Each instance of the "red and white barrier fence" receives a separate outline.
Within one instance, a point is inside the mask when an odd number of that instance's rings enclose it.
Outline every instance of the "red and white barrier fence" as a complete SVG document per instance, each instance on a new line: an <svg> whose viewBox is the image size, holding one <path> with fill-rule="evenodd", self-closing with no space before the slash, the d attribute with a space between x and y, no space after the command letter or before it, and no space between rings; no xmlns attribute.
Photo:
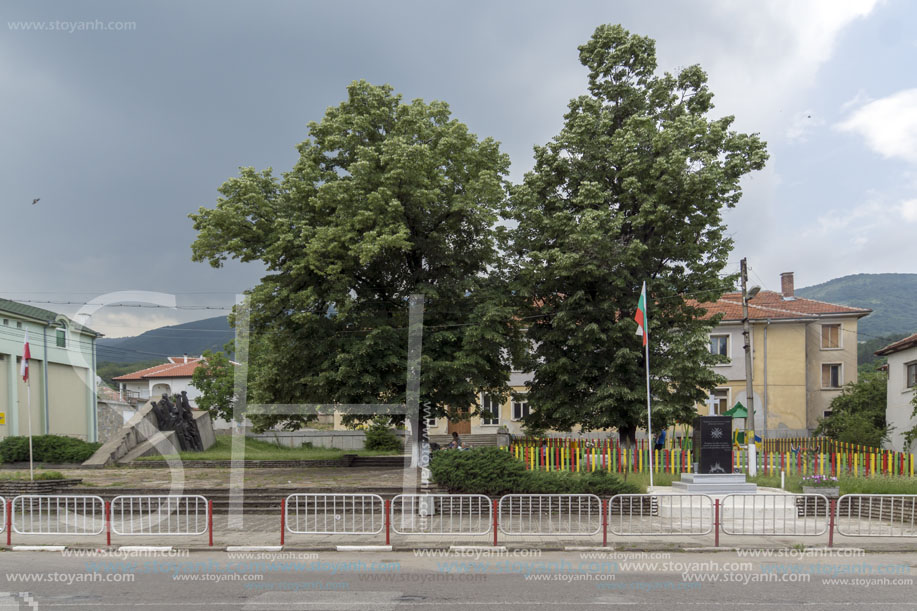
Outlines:
<svg viewBox="0 0 917 611"><path fill-rule="evenodd" d="M211 523L210 514L210 504L204 496L198 495L122 495L114 498L110 505L110 525L113 533L122 536L154 536L158 535L181 536L199 536L208 532Z"/></svg>
<svg viewBox="0 0 917 611"><path fill-rule="evenodd" d="M393 532L400 535L486 535L491 532L493 511L491 499L484 495L415 494L402 494L394 497L391 502L391 527Z"/></svg>
<svg viewBox="0 0 917 611"><path fill-rule="evenodd" d="M105 526L105 504L102 498L94 495L66 495L62 496L44 495L20 495L13 499L11 505L11 521L12 531L21 535L66 535L89 536L102 534Z"/></svg>
<svg viewBox="0 0 917 611"><path fill-rule="evenodd" d="M598 496L587 494L570 494L550 495L528 494L511 494L502 497L499 502L499 514L498 525L501 532L507 535L539 535L592 536L601 532L603 524L603 505Z"/></svg>
<svg viewBox="0 0 917 611"><path fill-rule="evenodd" d="M838 534L854 537L867 537L871 536L888 537L917 537L917 495L887 495L849 494L841 497L837 502L836 523Z"/></svg>
<svg viewBox="0 0 917 611"><path fill-rule="evenodd" d="M665 535L673 536L706 535L713 531L714 518L714 501L710 496L689 494L681 495L619 494L609 500L607 513L608 531L617 536L648 536Z"/></svg>
<svg viewBox="0 0 917 611"><path fill-rule="evenodd" d="M153 495L119 496L108 502L96 495L21 495L4 503L4 522L7 533L7 545L11 545L11 534L29 535L92 536L105 532L107 544L111 545L111 533L122 536L195 536L208 534L209 544L213 546L212 502L200 495Z"/></svg>
<svg viewBox="0 0 917 611"><path fill-rule="evenodd" d="M720 503L719 526L724 534L753 536L769 535L819 536L828 532L829 518L829 503L825 496L818 494L731 494L724 497Z"/></svg>
<svg viewBox="0 0 917 611"><path fill-rule="evenodd" d="M291 494L281 500L281 545L287 533L310 535L384 535L388 545L393 532L400 536L492 536L496 546L500 536L585 537L600 535L605 546L609 532L615 536L703 536L713 532L716 546L721 534L735 536L827 536L830 547L835 533L852 537L917 537L917 495L844 495L837 502L819 494L732 494L716 500L707 495L620 494L605 500L590 494L511 494L495 500L483 495L404 494L387 501L377 494ZM90 536L105 532L108 545L112 536L172 536L193 537L207 534L213 546L213 503L201 495L140 495L115 497L109 504L96 495L20 495L9 501L0 497L0 532L6 529L8 546L13 535Z"/></svg>
<svg viewBox="0 0 917 611"><path fill-rule="evenodd" d="M291 494L285 498L283 505L283 521L286 532L297 534L325 535L330 534L355 535L372 535L381 533L386 522L385 504L381 496L374 494Z"/></svg>

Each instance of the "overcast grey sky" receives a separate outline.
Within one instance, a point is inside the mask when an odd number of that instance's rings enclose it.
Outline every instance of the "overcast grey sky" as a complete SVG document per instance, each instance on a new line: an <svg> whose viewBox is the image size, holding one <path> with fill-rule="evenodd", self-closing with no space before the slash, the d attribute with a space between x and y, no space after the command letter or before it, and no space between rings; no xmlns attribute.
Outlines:
<svg viewBox="0 0 917 611"><path fill-rule="evenodd" d="M517 181L532 164L531 146L545 143L559 131L568 100L584 91L585 75L576 51L599 23L615 23L656 39L660 68L668 71L699 62L709 75L718 115L734 113L738 130L761 132L772 156L767 168L745 181L746 197L726 217L736 246L730 268L748 256L754 282L776 290L781 271L795 271L798 287L853 273L915 272L917 223L917 4L903 0L728 2L724 1L488 2L30 2L6 0L0 7L0 202L0 239L7 257L0 279L0 297L33 302L84 301L110 291L134 289L176 293L180 307L225 307L260 278L258 265L229 265L220 271L189 260L194 235L188 213L215 204L218 186L244 165L286 171L296 162L295 145L306 138L306 124L343 99L346 85L357 78L391 85L406 98L442 99L479 137L494 136L512 159L512 178ZM89 324L110 336L128 335L165 324L216 315L222 311L107 308ZM70 313L76 308L52 302L43 307Z"/></svg>

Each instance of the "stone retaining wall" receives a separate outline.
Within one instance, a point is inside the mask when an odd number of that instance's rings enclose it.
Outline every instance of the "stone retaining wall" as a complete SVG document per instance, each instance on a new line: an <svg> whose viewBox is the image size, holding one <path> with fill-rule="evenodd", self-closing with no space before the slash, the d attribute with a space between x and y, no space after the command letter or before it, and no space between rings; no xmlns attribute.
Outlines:
<svg viewBox="0 0 917 611"><path fill-rule="evenodd" d="M9 500L18 495L45 495L63 493L68 489L78 485L82 482L82 479L64 479L59 480L19 481L4 481L0 482L0 495Z"/></svg>

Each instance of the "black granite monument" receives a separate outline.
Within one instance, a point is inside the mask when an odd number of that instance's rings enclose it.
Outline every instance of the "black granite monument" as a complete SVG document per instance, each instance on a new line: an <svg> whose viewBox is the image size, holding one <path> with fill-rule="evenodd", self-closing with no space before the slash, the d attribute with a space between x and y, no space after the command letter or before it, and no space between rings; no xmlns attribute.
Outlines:
<svg viewBox="0 0 917 611"><path fill-rule="evenodd" d="M696 473L701 474L728 474L732 472L732 418L728 416L703 416L695 418L693 425L693 438L694 458L698 465Z"/></svg>

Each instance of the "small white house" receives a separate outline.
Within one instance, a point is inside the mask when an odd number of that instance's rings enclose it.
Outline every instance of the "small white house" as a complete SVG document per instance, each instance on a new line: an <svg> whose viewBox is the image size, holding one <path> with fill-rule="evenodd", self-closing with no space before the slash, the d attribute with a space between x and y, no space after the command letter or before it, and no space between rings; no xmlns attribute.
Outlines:
<svg viewBox="0 0 917 611"><path fill-rule="evenodd" d="M904 434L917 424L917 418L910 417L914 410L913 399L917 390L917 333L886 346L874 354L887 357L888 376L886 421L894 427L890 435L890 449L897 451L914 452L917 443L912 443L911 447L905 448Z"/></svg>
<svg viewBox="0 0 917 611"><path fill-rule="evenodd" d="M196 407L195 400L201 393L192 386L192 377L194 372L203 361L203 357L191 357L184 355L180 357L168 357L167 363L127 374L113 378L114 382L118 383L120 399L134 399L145 401L151 398L158 399L164 392L170 396L186 391L191 407Z"/></svg>

